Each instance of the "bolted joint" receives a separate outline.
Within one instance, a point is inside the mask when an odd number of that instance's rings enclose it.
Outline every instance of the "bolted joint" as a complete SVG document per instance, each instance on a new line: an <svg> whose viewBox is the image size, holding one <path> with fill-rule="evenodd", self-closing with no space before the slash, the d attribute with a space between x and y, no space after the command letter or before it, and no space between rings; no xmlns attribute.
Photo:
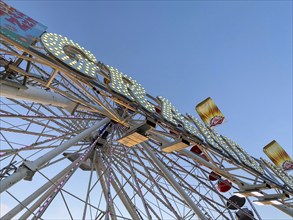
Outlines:
<svg viewBox="0 0 293 220"><path fill-rule="evenodd" d="M26 168L27 172L26 170L26 177L25 175L24 180L31 181L37 169L37 166L31 161L25 160L23 164L20 166Z"/></svg>

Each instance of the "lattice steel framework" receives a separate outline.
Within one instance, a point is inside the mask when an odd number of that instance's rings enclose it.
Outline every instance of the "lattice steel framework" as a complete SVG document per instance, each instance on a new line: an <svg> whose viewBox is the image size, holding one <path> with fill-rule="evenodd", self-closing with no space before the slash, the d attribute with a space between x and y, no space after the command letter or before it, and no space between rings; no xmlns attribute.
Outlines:
<svg viewBox="0 0 293 220"><path fill-rule="evenodd" d="M1 217L5 219L46 219L50 218L73 219L235 219L235 211L228 209L226 204L233 192L259 185L265 185L261 190L264 195L285 195L277 199L282 205L271 205L292 216L292 176L281 173L289 181L285 182L277 175L280 170L274 170L262 160L258 160L265 172L263 175L231 157L224 156L205 140L200 141L182 129L167 122L160 116L160 101L148 94L148 97L156 107L157 111L154 115L144 113L135 102L131 102L111 91L108 86L110 78L103 63L96 63L99 68L99 75L94 79L81 75L54 59L44 48L39 38L31 48L26 48L1 35L0 61L1 93L1 148L0 152L1 170L1 201L16 205ZM169 153L162 152L162 146L174 143L182 138L187 140L189 146L197 145L208 158L205 159L189 151L189 148ZM233 183L231 191L222 194L217 188L218 181L208 181L211 170L215 172L228 179ZM150 121L156 125L135 137L129 131ZM122 136L138 142L134 147L128 147L118 141ZM248 198L245 205L252 210L256 219L262 219ZM244 210L247 216L252 216Z"/></svg>

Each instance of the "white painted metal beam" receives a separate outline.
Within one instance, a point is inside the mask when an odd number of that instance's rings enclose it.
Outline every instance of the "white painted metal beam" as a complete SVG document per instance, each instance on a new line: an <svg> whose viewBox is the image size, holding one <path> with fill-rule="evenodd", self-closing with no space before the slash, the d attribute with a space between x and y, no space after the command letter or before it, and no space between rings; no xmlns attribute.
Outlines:
<svg viewBox="0 0 293 220"><path fill-rule="evenodd" d="M179 184L173 177L168 170L164 165L155 155L148 145L144 143L142 143L143 148L149 155L155 163L161 170L163 174L164 174L166 178L178 193L181 196L191 209L192 209L199 219L203 220L207 220L206 216L205 216L195 203L195 201L192 201L190 197L187 194L182 188Z"/></svg>
<svg viewBox="0 0 293 220"><path fill-rule="evenodd" d="M78 103L76 103L65 97L57 93L51 91L47 91L43 89L27 85L27 88L21 87L11 86L6 84L0 83L0 96L3 97L13 99L26 101L33 102L45 105L50 105L63 108L67 110L71 113L73 109ZM97 105L93 105L95 106L92 106L95 110L101 114L107 116L109 115L107 111L106 111L101 107ZM82 105L78 105L76 110L82 110L91 112L95 112L92 108L86 107Z"/></svg>
<svg viewBox="0 0 293 220"><path fill-rule="evenodd" d="M25 161L24 166L23 165L18 168L17 171L0 182L0 193L1 193L22 179L26 177L30 172L34 172L43 165L48 162L55 157L59 155L73 145L79 141L90 135L91 133L110 121L110 119L109 118L105 118L96 124L82 132L66 142L50 151L44 155L40 157L34 161Z"/></svg>

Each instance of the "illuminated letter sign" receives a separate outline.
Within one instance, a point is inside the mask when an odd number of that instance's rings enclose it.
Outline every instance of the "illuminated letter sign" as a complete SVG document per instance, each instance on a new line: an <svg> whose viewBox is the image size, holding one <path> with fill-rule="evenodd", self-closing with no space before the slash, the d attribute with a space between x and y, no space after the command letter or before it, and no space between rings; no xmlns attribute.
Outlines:
<svg viewBox="0 0 293 220"><path fill-rule="evenodd" d="M202 134L208 144L213 148L217 150L223 151L222 152L222 154L226 156L230 156L229 155L226 151L225 152L221 146L224 146L224 143L219 143L221 142L216 143L214 135L201 123L193 116L189 114L186 115L192 120L192 121L196 126ZM229 150L228 152L230 153Z"/></svg>
<svg viewBox="0 0 293 220"><path fill-rule="evenodd" d="M71 40L60 35L49 33L45 33L46 27L0 0L0 33L4 39L5 36L23 46L28 47L36 41L42 33L41 41L46 51L65 66L76 73L94 80L98 78L97 74L104 76L100 71L96 57L90 52ZM205 146L211 148L226 157L239 163L241 163L255 170L263 175L264 171L258 161L245 152L242 148L231 140L223 136L216 133L215 131L199 122L196 118L190 115L184 116L166 99L162 97L157 97L157 101L161 103L161 117L166 122L177 127L178 130L190 133L200 140L206 142ZM132 78L120 72L112 67L107 66L109 75L105 78L111 78L108 84L108 89L131 102L135 102L147 113L152 114L156 112L155 107L152 103L148 101L145 89ZM197 106L197 111L205 123L211 127L222 123L224 116L210 98ZM292 177L282 170L266 160L262 159L262 162L268 167L288 186L293 190L293 184ZM286 154L287 162L283 168L288 169L292 166L291 158ZM270 156L269 148L266 148L266 153ZM280 158L273 157L273 159L280 160ZM273 156L276 154L274 149ZM182 125L180 129L178 125ZM279 163L283 164L283 160ZM284 159L281 154L281 159Z"/></svg>
<svg viewBox="0 0 293 220"><path fill-rule="evenodd" d="M41 39L44 46L48 51L51 54L63 63L86 76L95 77L95 74L98 68L95 64L97 61L95 57L91 52L86 50L82 47L67 38L60 35L50 33L46 33L42 35Z"/></svg>
<svg viewBox="0 0 293 220"><path fill-rule="evenodd" d="M178 112L175 108L167 99L160 96L158 97L156 97L160 100L162 109L161 114L164 119L169 122L176 126L179 124L183 126L185 130L194 135L201 140L203 140L202 136L196 128L190 125L190 123L183 117L181 113Z"/></svg>
<svg viewBox="0 0 293 220"><path fill-rule="evenodd" d="M43 44L47 51L61 62L65 64L79 73L83 75L95 78L97 73L98 73L99 69L96 65L97 61L95 57L91 52L86 50L78 44L60 35L49 33L44 33L41 38ZM111 81L109 87L115 92L123 96L131 101L135 101L141 105L144 109L151 113L155 113L155 108L151 103L147 101L145 89L143 87L130 77L121 73L116 69L116 70L112 67L108 67L110 71L110 75ZM131 92L127 91L130 90Z"/></svg>
<svg viewBox="0 0 293 220"><path fill-rule="evenodd" d="M136 101L146 110L151 113L155 112L154 104L153 106L146 98L146 93L144 88L134 80L130 77L120 72L112 67L108 67L110 71L111 82L109 83L109 87L115 92L123 96L131 101Z"/></svg>
<svg viewBox="0 0 293 220"><path fill-rule="evenodd" d="M168 100L162 97L157 97L161 104L161 116L166 121L177 127L181 125L185 131L190 133L200 140L204 140L205 139L209 146L221 152L224 156L229 157L235 161L244 164L260 173L264 172L262 168L256 160L249 155L238 145L229 139L217 134L214 130L211 130L202 124L194 117L189 114L187 118L180 113ZM41 38L43 44L47 51L60 61L83 75L90 76L88 77L96 78L100 70L96 65L97 61L94 55L69 39L60 35L44 33ZM108 66L109 72L110 82L108 83L108 87L117 94L122 96L128 100L137 102L143 109L149 113L155 113L155 106L149 102L146 97L146 90L132 78L120 72L112 67ZM191 124L192 122L196 127Z"/></svg>
<svg viewBox="0 0 293 220"><path fill-rule="evenodd" d="M228 138L223 136L221 136L228 144L234 151L238 156L243 163L256 170L262 174L264 173L264 171L263 169L256 160L252 157L243 149L236 143Z"/></svg>
<svg viewBox="0 0 293 220"><path fill-rule="evenodd" d="M231 140L225 137L218 135L215 131L211 129L211 130L207 128L203 125L194 117L190 115L188 115L193 121L196 125L201 131L207 142L212 147L216 149L221 151L222 154L228 156L232 157L235 161L241 162L259 172L263 174L265 172L264 171L257 161L249 155L238 145Z"/></svg>
<svg viewBox="0 0 293 220"><path fill-rule="evenodd" d="M261 159L275 174L288 186L293 190L293 179L291 175L287 174L284 170L280 168L275 166L275 165L268 161L262 158Z"/></svg>

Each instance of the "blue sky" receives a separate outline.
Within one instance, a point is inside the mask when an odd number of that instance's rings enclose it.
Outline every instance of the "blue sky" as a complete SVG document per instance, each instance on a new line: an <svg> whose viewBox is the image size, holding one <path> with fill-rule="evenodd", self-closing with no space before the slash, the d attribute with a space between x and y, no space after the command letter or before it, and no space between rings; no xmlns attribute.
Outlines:
<svg viewBox="0 0 293 220"><path fill-rule="evenodd" d="M256 157L266 157L262 151L263 146L275 138L292 156L292 1L152 1L7 1L13 6L48 27L48 32L57 33L68 37L92 52L98 59L107 64L114 66L136 80L143 85L147 92L154 96L163 96L167 98L183 113L189 113L197 116L194 110L195 105L209 96L213 99L227 118L227 122L216 130L238 142L247 152ZM287 218L274 209L262 213L264 219Z"/></svg>

